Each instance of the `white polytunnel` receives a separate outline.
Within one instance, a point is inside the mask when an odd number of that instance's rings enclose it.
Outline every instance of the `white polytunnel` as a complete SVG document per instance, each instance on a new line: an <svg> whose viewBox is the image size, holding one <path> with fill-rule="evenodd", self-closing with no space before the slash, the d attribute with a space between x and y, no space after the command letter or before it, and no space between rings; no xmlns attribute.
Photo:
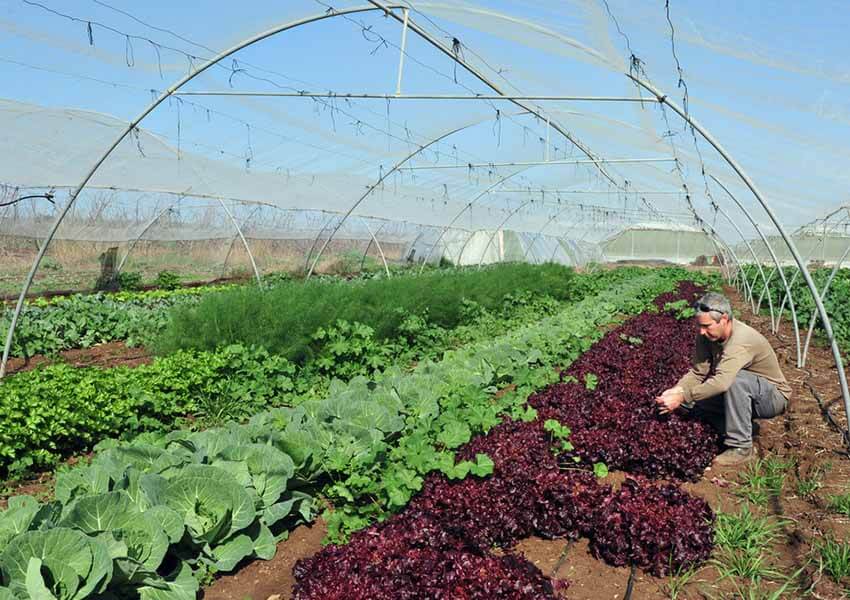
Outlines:
<svg viewBox="0 0 850 600"><path fill-rule="evenodd" d="M809 268L837 266L846 260L850 119L850 81L844 34L830 35L803 57L782 45L784 4L769 1L758 10L693 3L638 3L616 0L412 2L291 0L285 3L214 4L204 19L182 2L169 7L99 2L84 5L26 1L9 4L0 47L0 69L8 82L0 99L0 227L4 267L0 281L21 282L20 294L5 348L4 364L24 298L46 269L96 278L104 252L113 252L121 269L149 274L162 267L197 281L288 272L315 273L372 269L392 278L394 266L444 263L471 268L502 262L562 263L581 269L604 263L643 261L716 266L756 305L758 283L777 276L789 296L792 277L806 283L837 365L842 365L829 317ZM804 362L796 307L789 301L798 364ZM850 399L843 368L837 371L847 411ZM841 20L818 24L830 32Z"/></svg>

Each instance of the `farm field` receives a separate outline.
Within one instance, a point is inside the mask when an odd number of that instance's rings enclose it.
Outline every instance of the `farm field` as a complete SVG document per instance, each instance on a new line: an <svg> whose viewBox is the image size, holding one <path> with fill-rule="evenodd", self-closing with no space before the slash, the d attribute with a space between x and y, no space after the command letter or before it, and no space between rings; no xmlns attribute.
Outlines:
<svg viewBox="0 0 850 600"><path fill-rule="evenodd" d="M731 2L594 0L175 2L10 0L3 10L0 114L0 600L850 600L850 219L846 140L850 138L850 13L837 3Z"/></svg>
<svg viewBox="0 0 850 600"><path fill-rule="evenodd" d="M618 312L631 306L633 311L645 302L639 298L647 293L643 286L649 286L649 292L669 284L670 279L660 275L645 274L633 281L621 284L617 289L631 292L619 294L615 304L601 304L594 295L577 305L574 310L583 315L577 324L571 322L568 315L558 314L549 318L549 322L531 325L508 335L501 345L492 339L478 344L478 348L465 348L434 364L426 363L420 365L412 375L424 378L421 382L430 381L431 388L437 381L444 380L443 391L435 390L436 396L431 398L405 398L406 402L416 401L409 407L429 411L422 414L430 414L439 407L439 399L445 394L447 398L456 393L451 389L466 390L467 401L481 403L488 396L480 391L498 381L504 383L510 382L514 377L524 391L529 391L533 383L542 377L544 381L552 375L551 367L543 368L537 363L552 364L576 356L583 348L585 336L592 336L597 323L609 320ZM364 426L353 423L346 423L346 419L338 418L327 424L336 426L292 432L292 436L286 436L285 444L300 438L304 443L302 448L293 447L289 450L298 458L297 462L282 453L288 460L279 459L290 465L283 479L284 486L297 466L306 483L322 465L331 465L323 467L344 471L352 460L357 461L361 459L356 447L346 446L357 441L357 437L343 436L338 447L328 447L317 438L312 441L317 445L310 448L308 435L311 431L316 435L329 435L346 433L339 430L340 423L354 433ZM122 477L115 470L123 471L121 461L135 455L135 449L128 454L119 447L101 446L101 453L97 456L122 456L116 464L113 459L105 458L103 466L96 464L80 467L59 474L56 481L56 498L66 504L75 502L77 494L85 496L86 492L103 491L115 497L116 491L112 489ZM393 413L398 410L391 397L384 399L389 405L381 406L362 397L364 389L355 379L348 388L331 390L343 396L359 392L361 396L360 405L369 412L373 405L383 412L385 420L381 426L380 412L374 415L379 418L378 426L388 430L382 433L390 433L404 427ZM321 406L323 411L331 411L328 416L337 413L337 417L345 416L337 412L344 406L332 397L305 412L304 409L311 405L303 404L297 409L261 417L254 417L249 429L253 426L261 428L263 419L278 419L270 429L283 430L287 426L279 420L286 419L293 423L298 414L310 417ZM455 447L471 434L468 424L459 429L452 425L453 420L444 415L443 420L428 424L435 437L442 436L440 447ZM516 397L505 395L498 404L479 407L476 412L477 424L472 426L479 428L491 425L496 415L505 410L518 410ZM434 464L421 464L424 473L438 465L459 477L472 467L477 471L486 471L488 462L462 463L456 465L446 461L452 455L444 453L433 456ZM312 500L305 497L293 497L283 503L286 510L282 506L275 508L266 518L270 519L265 525L277 523L296 507L296 501L300 501L302 517L310 516ZM403 505L415 489L415 482L405 482L385 490L388 505ZM394 390L404 383L410 386L409 377L403 373L390 370L382 375L379 382ZM340 527L359 527L362 520L376 517L361 507L356 507L351 510L350 521L340 520ZM136 442L153 454L163 453L154 450L149 443L156 443L156 437ZM396 462L381 466L388 469L404 472L403 464L396 457ZM17 506L18 500L11 500L10 507L26 512L32 507L28 502ZM532 343L537 346L536 354L526 355L520 350ZM268 527L262 531L265 544L261 552L268 557ZM369 448L361 445L379 431L369 426L370 436L360 442L359 453ZM166 444L182 435L178 432L159 438ZM226 570L236 565L217 562L216 569ZM86 472L97 474L94 481L87 479ZM9 379L13 384L26 374L22 374ZM553 325L562 323L562 331L553 330ZM327 453L320 461L318 456L311 456L320 452ZM255 552L253 547L237 559ZM95 489L88 488L85 480L95 485ZM5 427L5 435L9 435L10 429ZM374 468L367 462L363 467ZM4 386L4 391L8 390L8 381ZM346 492L339 491L350 496L352 491ZM584 331L584 335L576 335L580 331ZM373 490L362 490L364 494ZM318 426L322 420L314 422ZM415 430L410 435L417 435ZM111 471L113 476L106 476ZM457 400L463 400L463 395ZM565 347L561 346L568 341Z"/></svg>
<svg viewBox="0 0 850 600"><path fill-rule="evenodd" d="M677 416L658 418L651 399L685 371L694 334L687 307L701 288L678 282L695 276L684 270L629 269L574 276L567 285L543 302L508 293L508 300L477 308L473 319L449 324L415 352L403 351L380 364L321 373L308 367L324 354L293 362L261 347L229 346L222 350L178 350L135 368L49 366L12 376L0 386L6 407L52 396L61 387L75 390L57 411L54 400L30 405L48 435L37 438L12 425L4 427L5 466L23 480L12 485L0 523L4 536L0 564L12 593L31 594L34 575L14 570L33 552L42 563L41 580L59 592L63 575L50 553L55 544L68 544L101 561L99 578L81 598L107 592L129 597L193 598L202 591L205 598L395 598L400 591L499 598L613 597L632 585L634 597L692 597L708 587L721 598L761 588L782 592L841 589L843 575L824 566L818 535L842 551L841 483L840 436L827 430L816 404L785 416L787 424L806 417L806 428L833 440L828 456L814 461L783 440L795 429L772 423L762 433L763 459L747 474L704 472L717 450L717 439L707 426ZM752 523L763 524L758 553L717 537ZM211 398L251 397L237 411L205 414L195 399L200 392ZM28 483L26 473L93 445L95 452ZM806 513L790 533L783 502ZM74 396L94 411L78 420ZM812 395L798 385L794 389L808 406ZM117 389L135 389L116 405ZM155 369L164 364L171 370L164 381ZM230 382L215 389L203 377ZM775 554L761 548L767 541L777 547ZM808 493L787 498L802 485ZM125 441L104 440L119 432Z"/></svg>
<svg viewBox="0 0 850 600"><path fill-rule="evenodd" d="M795 400L783 417L765 422L756 441L761 459L745 471L714 469L706 472L696 481L680 482L683 491L706 501L715 513L713 557L697 568L679 570L660 577L626 566L616 566L600 560L591 539L548 539L537 533L511 544L506 550L527 560L553 581L567 580L566 598L623 598L631 584L633 598L844 598L848 587L841 554L850 533L850 520L839 508L847 493L848 464L840 433L831 428L807 385L811 385L827 398L839 394L831 370L831 356L822 348L814 348L808 371L794 368L792 343L786 334L781 337L767 336L777 350L794 391ZM245 597L266 598L278 593L283 598L303 597L293 593L302 580L291 572L298 559L321 560L326 529L322 523L297 529L271 563L255 563L236 575L226 576L205 590L205 599L228 600ZM629 473L615 469L598 483L621 488ZM739 316L768 334L768 318L753 315L743 308ZM473 530L484 520L464 512L464 527ZM737 307L745 306L743 298L733 288L725 288ZM835 401L825 408L838 416L841 412ZM330 555L336 558L346 558L345 546ZM607 335L612 342L620 337L617 328ZM353 561L360 555L357 548L350 553ZM390 576L378 566L375 574ZM302 560L302 577L309 573ZM373 543L380 549L380 538Z"/></svg>

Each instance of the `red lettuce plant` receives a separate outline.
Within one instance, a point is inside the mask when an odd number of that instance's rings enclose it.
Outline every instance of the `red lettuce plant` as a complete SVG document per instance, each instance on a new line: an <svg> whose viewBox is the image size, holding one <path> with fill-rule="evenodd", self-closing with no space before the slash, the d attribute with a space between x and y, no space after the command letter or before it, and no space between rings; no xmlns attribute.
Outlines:
<svg viewBox="0 0 850 600"><path fill-rule="evenodd" d="M601 510L591 537L591 553L616 566L634 564L657 576L664 576L686 565L702 562L709 557L712 546L711 526L714 519L713 513L704 500L687 494L674 485L653 486L639 483L636 479L627 479L618 491L608 498Z"/></svg>

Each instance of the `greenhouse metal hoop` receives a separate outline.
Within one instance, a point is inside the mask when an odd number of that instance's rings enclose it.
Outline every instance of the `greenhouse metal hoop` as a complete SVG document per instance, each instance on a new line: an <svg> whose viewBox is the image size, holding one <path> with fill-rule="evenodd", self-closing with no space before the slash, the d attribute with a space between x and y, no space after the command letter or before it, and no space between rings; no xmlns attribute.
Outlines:
<svg viewBox="0 0 850 600"><path fill-rule="evenodd" d="M841 265L850 252L850 245L849 243L844 252L833 268L827 280L821 293L822 297L825 299L831 284ZM813 331L817 317L817 312L813 309L809 324L806 338L802 353L802 366L805 366L808 350L812 337Z"/></svg>
<svg viewBox="0 0 850 600"><path fill-rule="evenodd" d="M386 225L389 222L383 222L373 234L370 229L371 238L367 245L360 262L359 270L362 272L364 268L366 259L374 241L375 243L383 262L386 272L388 278L390 274L384 254L379 244L377 244L377 236ZM365 218L363 221L366 224Z"/></svg>
<svg viewBox="0 0 850 600"><path fill-rule="evenodd" d="M83 178L81 182L74 190L66 204L57 216L47 236L41 245L23 286L16 305L9 328L0 365L0 380L4 377L15 331L25 300L39 266L50 244L63 220L86 185L100 167L123 140L155 109L184 85L213 66L238 51L279 33L304 25L339 16L377 10L372 6L359 6L319 14L299 19L277 26L248 38L221 52L184 76L157 97L135 118L131 121L99 158ZM394 5L389 8L405 8Z"/></svg>
<svg viewBox="0 0 850 600"><path fill-rule="evenodd" d="M15 329L36 272L53 237L81 191L112 152L140 122L158 106L186 83L233 53L262 40L292 28L338 16L375 10L371 7L362 6L331 11L296 20L273 28L249 38L220 53L180 79L146 107L124 130L91 168L57 217L46 239L40 247L20 294L11 321L0 366L0 378L4 377ZM714 137L694 118L653 85L630 73L624 73L629 79L655 96L658 102L671 108L708 142L730 166L754 195L778 230L798 265L811 292L828 338L837 370L844 403L845 414L850 420L850 392L831 322L816 286L794 243L757 187L744 170ZM503 95L502 91L479 72L407 17L405 6L387 5L376 0L369 0L370 4L384 11L385 15L401 22L471 73L497 93ZM596 158L557 123L553 123L553 127L590 158ZM373 187L351 207L335 230L331 237L369 192ZM597 167L612 183L617 184L598 162ZM798 350L798 364L800 359L799 334L794 318ZM405 11L404 18L393 12L396 7ZM515 104L529 110L522 102L514 100ZM330 243L330 237L325 243L324 248ZM791 300L792 316L795 311Z"/></svg>
<svg viewBox="0 0 850 600"><path fill-rule="evenodd" d="M733 227L742 239L745 244L752 255L758 271L761 276L763 282L766 288L767 282L761 264L751 244L746 238L738 225L731 217L718 203L713 204L719 212L724 216ZM771 324L773 328L774 313L772 299L768 295L768 302L771 319ZM755 304L751 288L750 300L753 312L757 313Z"/></svg>
<svg viewBox="0 0 850 600"><path fill-rule="evenodd" d="M730 190L714 175L710 174L711 179L723 190L745 215L760 237L771 257L777 269L780 263L776 254L772 246L763 232L757 221L753 218L751 214ZM790 306L795 328L795 332L798 332L797 320L795 307L792 302ZM784 287L788 291L789 289L787 281L780 268L780 277ZM777 333L778 329L774 320L771 320L772 333ZM800 346L798 341L797 349L798 365L800 354ZM757 304L756 310L759 310L761 304Z"/></svg>
<svg viewBox="0 0 850 600"><path fill-rule="evenodd" d="M826 239L827 234L833 232L835 228L850 222L850 215L847 215L833 225L833 226L828 232L825 228L818 242L812 250L807 255L805 260L806 264L810 261L817 248L823 249ZM785 303L791 296L786 292L779 307L777 318L777 328L781 320L784 309ZM793 286L800 272L798 269L790 279L789 286Z"/></svg>
<svg viewBox="0 0 850 600"><path fill-rule="evenodd" d="M850 431L850 395L842 358L834 334L831 322L816 286L795 244L756 185L744 170L715 138L695 119L651 84L631 74L626 75L649 92L655 95L659 102L667 105L683 119L711 145L732 168L757 199L782 237L802 273L812 295L821 318L830 344L834 360L838 373L839 382L844 403L845 415L848 419L848 431ZM798 351L798 366L800 357L799 340L799 330L796 326L796 316L794 316ZM792 315L796 315L791 301Z"/></svg>

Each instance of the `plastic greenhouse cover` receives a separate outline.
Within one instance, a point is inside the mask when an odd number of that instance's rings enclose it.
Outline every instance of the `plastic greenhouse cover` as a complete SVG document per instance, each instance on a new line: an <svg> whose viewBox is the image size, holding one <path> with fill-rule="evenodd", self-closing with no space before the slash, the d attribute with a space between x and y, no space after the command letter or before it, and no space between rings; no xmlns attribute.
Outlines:
<svg viewBox="0 0 850 600"><path fill-rule="evenodd" d="M405 2L411 21L497 85L501 93L517 95L641 97L643 102L520 100L394 100L393 94L461 95L499 94L411 30L406 39L403 73L399 76L401 25L378 10L338 14L362 3L294 0L284 5L210 3L201 14L184 5L139 5L117 0L76 6L55 2L11 4L1 25L8 34L0 44L0 71L19 82L0 104L0 181L19 191L74 188L107 147L156 94L219 51L272 26L310 17L320 19L242 49L184 86L180 92L355 93L388 94L387 99L351 99L339 97L175 96L164 102L119 144L78 199L81 214L103 216L102 222L70 220L63 236L133 238L168 205L167 194L180 198L184 205L225 201L261 237L310 235L354 207L352 215L408 223L407 240L429 227L474 231L511 230L535 238L568 238L590 244L647 219L685 230L708 223L732 243L739 237L713 210L714 201L732 211L752 240L756 233L710 176L715 174L754 216L768 235L776 233L747 191L713 149L628 79L627 73L652 82L710 128L760 185L783 220L794 228L842 203L848 181L846 140L850 125L847 13L834 1L792 10L779 1L719 8L688 0L670 2L669 16L662 5L617 0ZM171 236L233 235L224 216L204 220L209 211L184 209L182 224L166 233ZM322 225L281 224L281 210L323 214ZM33 234L53 214L47 206L33 210ZM99 190L126 210L98 212ZM663 162L589 163L588 156L609 159L667 159ZM0 228L9 226L10 212L0 209ZM363 234L358 223L340 228ZM93 23L89 34L79 21Z"/></svg>

